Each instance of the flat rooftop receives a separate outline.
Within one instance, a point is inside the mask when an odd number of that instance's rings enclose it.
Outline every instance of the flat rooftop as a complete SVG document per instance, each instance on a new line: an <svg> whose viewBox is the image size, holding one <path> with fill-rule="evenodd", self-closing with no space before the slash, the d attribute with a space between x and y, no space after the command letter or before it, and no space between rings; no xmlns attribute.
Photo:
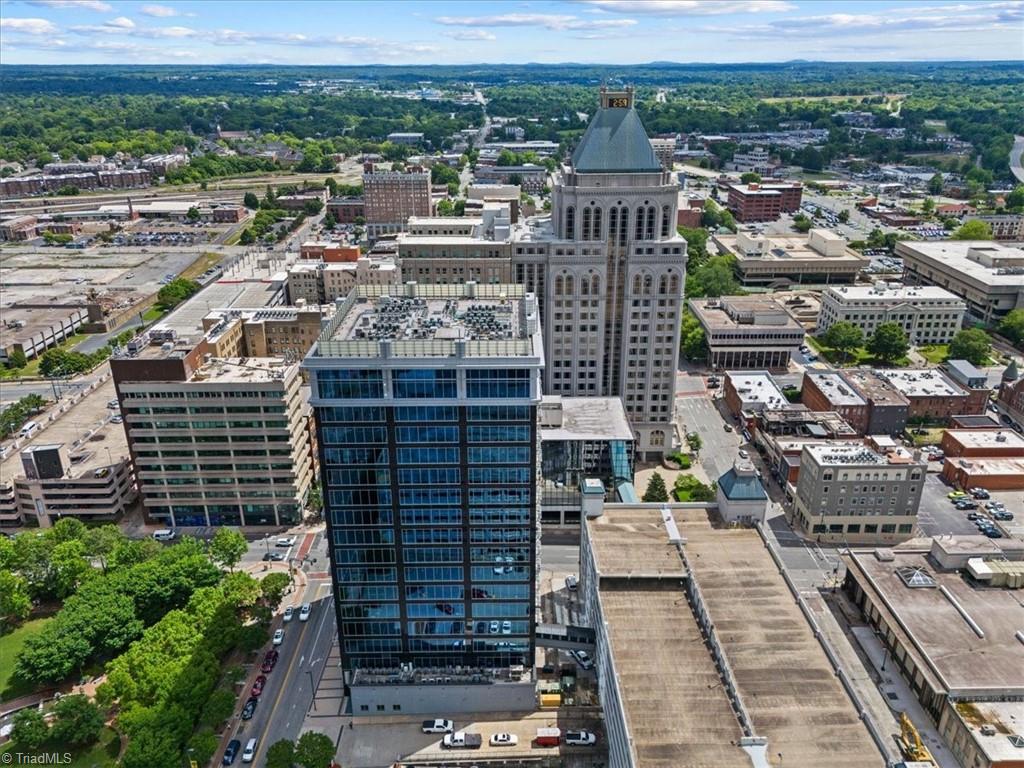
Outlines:
<svg viewBox="0 0 1024 768"><path fill-rule="evenodd" d="M681 580L687 573L657 506L605 505L603 516L585 521L600 578L599 597L607 626L616 675L639 768L678 768L682 766L751 766L750 760L736 744L742 733L687 600ZM705 512L668 505L743 699L757 735L767 737L769 753L783 752L787 766L854 768L884 764L756 531L713 529Z"/></svg>
<svg viewBox="0 0 1024 768"><path fill-rule="evenodd" d="M972 457L965 459L958 458L946 459L959 466L963 466L972 477L988 475L999 476L1024 476L1024 458L1006 457L990 457L982 458ZM969 467L963 465L964 461L969 462Z"/></svg>
<svg viewBox="0 0 1024 768"><path fill-rule="evenodd" d="M846 465L855 466L874 465L907 464L913 463L913 455L904 449L898 448L883 452L874 450L866 445L850 441L843 444L809 445L804 448L816 461L819 465L828 466L841 466Z"/></svg>
<svg viewBox="0 0 1024 768"><path fill-rule="evenodd" d="M202 381L216 383L255 383L282 380L291 372L297 369L297 363L289 363L281 358L268 357L264 358L254 357L245 358L215 358L199 367L193 374L190 381Z"/></svg>
<svg viewBox="0 0 1024 768"><path fill-rule="evenodd" d="M560 397L562 423L558 426L540 426L541 439L553 441L590 440L595 441L618 440L630 441L634 439L621 399L617 397ZM544 396L541 407L543 408L557 398L550 396Z"/></svg>
<svg viewBox="0 0 1024 768"><path fill-rule="evenodd" d="M1024 278L1024 248L1004 245L990 241L956 241L949 240L932 242L902 241L897 244L896 255L918 257L934 265L944 272L956 272L965 278L987 287L1019 290ZM975 258L969 258L973 250Z"/></svg>
<svg viewBox="0 0 1024 768"><path fill-rule="evenodd" d="M1024 736L1024 702L959 701L955 703L954 707L961 718L969 728L976 743L991 764L1004 764L1011 765L1021 760L1021 747L1014 744L1010 739L1011 734L1019 737ZM984 726L990 726L995 732L988 735L982 732Z"/></svg>
<svg viewBox="0 0 1024 768"><path fill-rule="evenodd" d="M872 371L853 369L844 371L845 380L854 385L871 400L874 406L882 406L907 405L909 401L894 387L887 381Z"/></svg>
<svg viewBox="0 0 1024 768"><path fill-rule="evenodd" d="M716 235L712 238L720 250L724 249L736 256L742 262L776 262L781 266L790 261L812 261L816 262L827 259L833 262L848 262L851 267L867 266L870 260L844 244L842 251L834 254L823 253L811 247L809 234L760 234L756 236L746 234L742 237L743 242L754 242L762 244L761 250L748 252L741 241L740 235Z"/></svg>
<svg viewBox="0 0 1024 768"><path fill-rule="evenodd" d="M178 307L170 314L151 328L150 332L172 331L180 338L190 339L197 342L204 333L202 320L213 310L236 307L259 308L272 305L279 297L282 283L275 279L261 280L248 280L226 279L211 284Z"/></svg>
<svg viewBox="0 0 1024 768"><path fill-rule="evenodd" d="M868 402L837 372L808 372L804 373L828 399L831 404L839 406L864 406Z"/></svg>
<svg viewBox="0 0 1024 768"><path fill-rule="evenodd" d="M893 548L891 561L878 560L874 550L852 550L842 556L848 568L871 595L872 601L885 606L894 617L907 645L916 648L918 666L937 682L937 688L961 696L981 695L989 691L1024 693L1024 646L1014 635L1020 628L1021 607L1019 592L1005 588L976 586L968 583L958 572L937 570L928 556L928 549ZM922 571L934 581L937 587L909 588L896 570L905 567ZM965 614L984 632L980 638L965 619Z"/></svg>
<svg viewBox="0 0 1024 768"><path fill-rule="evenodd" d="M880 284L876 286L855 285L826 288L825 295L844 303L852 301L867 302L881 302L888 303L905 301L912 304L927 304L931 302L949 303L953 302L963 305L962 299L946 289L935 286L908 286L897 284Z"/></svg>
<svg viewBox="0 0 1024 768"><path fill-rule="evenodd" d="M719 299L693 299L688 303L703 325L712 330L733 330L760 333L767 328L774 330L787 330L802 333L803 329L781 303L769 297L749 296L745 297L726 297Z"/></svg>
<svg viewBox="0 0 1024 768"><path fill-rule="evenodd" d="M335 331L333 338L337 340L355 339L386 340L473 340L477 339L502 340L523 337L514 302L490 299L434 299L385 295L370 299L358 300Z"/></svg>
<svg viewBox="0 0 1024 768"><path fill-rule="evenodd" d="M1024 437L1009 428L999 428L990 430L981 429L969 430L947 430L946 434L966 448L974 449L985 448L997 448L1001 450L1014 449L1024 450Z"/></svg>
<svg viewBox="0 0 1024 768"><path fill-rule="evenodd" d="M877 375L887 381L906 397L967 397L965 391L936 370L932 369L888 369L876 371Z"/></svg>
<svg viewBox="0 0 1024 768"><path fill-rule="evenodd" d="M766 372L741 372L729 371L725 373L744 405L763 404L771 408L785 407L789 402L776 384L773 378Z"/></svg>

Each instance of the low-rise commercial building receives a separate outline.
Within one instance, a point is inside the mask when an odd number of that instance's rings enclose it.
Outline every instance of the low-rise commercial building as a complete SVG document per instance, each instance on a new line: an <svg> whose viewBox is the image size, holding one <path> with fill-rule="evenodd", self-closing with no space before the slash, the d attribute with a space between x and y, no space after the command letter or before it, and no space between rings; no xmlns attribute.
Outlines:
<svg viewBox="0 0 1024 768"><path fill-rule="evenodd" d="M891 544L911 538L914 532L927 468L925 461L901 448L891 448L883 452L866 443L862 444L804 446L793 503L793 518L805 536L832 542Z"/></svg>
<svg viewBox="0 0 1024 768"><path fill-rule="evenodd" d="M329 303L348 296L353 288L360 285L401 285L401 272L393 258L373 258L361 256L354 261L332 263L305 260L296 262L288 267L287 284L289 301L293 304L303 301L312 305Z"/></svg>
<svg viewBox="0 0 1024 768"><path fill-rule="evenodd" d="M886 668L902 675L928 715L936 722L940 736L960 764L974 768L1002 768L1019 765L1024 742L1022 702L1024 698L1024 645L1019 640L1020 585L1024 577L1021 549L1014 540L992 540L979 536L943 536L922 544L878 551L851 549L841 555L846 571L844 590L886 648Z"/></svg>
<svg viewBox="0 0 1024 768"><path fill-rule="evenodd" d="M756 529L712 527L704 510L685 509L682 505L598 504L584 522L580 551L580 593L586 621L595 632L595 668L603 713L609 768L662 768L700 765L721 768L747 768L756 762L751 753L783 754L788 768L880 768L885 764ZM738 589L738 584L756 585L757 599L752 603L750 590ZM820 725L807 728L808 717Z"/></svg>
<svg viewBox="0 0 1024 768"><path fill-rule="evenodd" d="M25 241L31 239L36 236L38 219L34 216L28 215L23 215L5 219L0 222L0 240L7 241Z"/></svg>
<svg viewBox="0 0 1024 768"><path fill-rule="evenodd" d="M849 247L844 237L825 229L812 229L806 235L792 234L758 234L742 232L733 235L715 234L711 238L719 253L732 255L736 260L735 269L738 280L744 285L780 287L792 284L830 284L854 282L859 272L869 265L870 260Z"/></svg>
<svg viewBox="0 0 1024 768"><path fill-rule="evenodd" d="M886 381L901 393L908 401L908 421L916 421L946 423L953 415L980 414L985 412L987 397L981 400L953 382L937 369L886 369L874 371L876 375Z"/></svg>
<svg viewBox="0 0 1024 768"><path fill-rule="evenodd" d="M804 343L805 331L779 302L769 297L746 296L690 300L689 307L700 323L705 333L710 367L717 370L730 369L768 369L787 370L792 354Z"/></svg>
<svg viewBox="0 0 1024 768"><path fill-rule="evenodd" d="M1002 376L998 394L998 404L1018 423L1024 424L1024 376L1020 376L1015 362L1011 362L1004 372Z"/></svg>
<svg viewBox="0 0 1024 768"><path fill-rule="evenodd" d="M421 145L424 141L424 134L421 132L392 132L387 135L387 140L392 143L412 146Z"/></svg>
<svg viewBox="0 0 1024 768"><path fill-rule="evenodd" d="M806 371L802 380L801 398L802 403L813 411L833 411L837 413L861 434L865 433L870 407L868 401L843 376L840 371Z"/></svg>
<svg viewBox="0 0 1024 768"><path fill-rule="evenodd" d="M865 336L870 336L882 323L896 323L902 328L911 344L920 345L948 343L961 328L966 309L965 303L947 290L932 286L907 286L877 282L872 286L852 286L830 287L823 292L821 310L818 322L818 333L824 333L837 322L849 322L861 329Z"/></svg>
<svg viewBox="0 0 1024 768"><path fill-rule="evenodd" d="M111 522L120 519L134 504L138 495L123 433L119 428L108 428L104 430L102 442L88 442L75 446L63 444L37 444L21 451L22 475L8 480L13 493L0 494L0 517L18 524L48 528L64 517L72 517L87 523Z"/></svg>
<svg viewBox="0 0 1024 768"><path fill-rule="evenodd" d="M554 525L579 524L583 481L589 478L601 480L608 500L615 500L620 485L633 482L635 439L620 398L609 397L566 397L548 395L543 397L539 408L541 451L541 523Z"/></svg>
<svg viewBox="0 0 1024 768"><path fill-rule="evenodd" d="M798 183L779 183L728 184L728 192L727 207L733 214L736 220L742 223L775 221L784 212L791 213L799 210L802 197L802 185Z"/></svg>
<svg viewBox="0 0 1024 768"><path fill-rule="evenodd" d="M945 456L949 459L960 457L1024 457L1024 437L1009 429L997 429L988 430L962 430L952 429L944 431L940 446Z"/></svg>
<svg viewBox="0 0 1024 768"><path fill-rule="evenodd" d="M1024 489L1024 458L1018 457L1005 458L985 456L970 458L948 458L944 461L942 476L952 486L965 489L975 487L979 487L991 490L1017 490Z"/></svg>
<svg viewBox="0 0 1024 768"><path fill-rule="evenodd" d="M868 403L867 420L854 426L865 435L896 435L902 433L910 416L910 402L899 389L890 383L877 371L862 369L853 369L842 372L846 382L854 388Z"/></svg>
<svg viewBox="0 0 1024 768"><path fill-rule="evenodd" d="M539 194L547 184L548 172L546 167L530 164L519 166L478 166L474 172L474 176L477 181L485 183L512 184L517 184L526 192L530 194Z"/></svg>
<svg viewBox="0 0 1024 768"><path fill-rule="evenodd" d="M0 343L0 363L6 363L14 352L22 352L29 361L75 334L89 319L89 308L85 304L62 306L58 304L45 304L32 302L3 306L3 325Z"/></svg>
<svg viewBox="0 0 1024 768"><path fill-rule="evenodd" d="M321 190L310 190L288 195L280 195L275 198L275 207L290 211L302 211L307 209L310 204L322 206L326 204L328 197L328 193L326 189Z"/></svg>
<svg viewBox="0 0 1024 768"><path fill-rule="evenodd" d="M425 284L461 284L474 281L480 284L505 284L512 281L510 228L511 222L509 205L502 203L486 203L478 217L417 217L409 219L408 230L397 236L398 257L404 280Z"/></svg>
<svg viewBox="0 0 1024 768"><path fill-rule="evenodd" d="M965 300L970 318L988 324L997 324L1007 313L1016 308L1024 308L1024 249L987 241L950 241L933 242L897 241L895 253L904 261L904 279L910 284L940 286Z"/></svg>
<svg viewBox="0 0 1024 768"><path fill-rule="evenodd" d="M725 374L723 391L725 402L732 413L745 422L752 423L757 413L767 410L775 410L786 407L789 402L768 371L729 371Z"/></svg>
<svg viewBox="0 0 1024 768"><path fill-rule="evenodd" d="M755 173L765 177L772 175L776 167L770 161L770 154L764 147L756 147L746 152L738 152L734 154L732 160L725 164L725 169L741 173Z"/></svg>
<svg viewBox="0 0 1024 768"><path fill-rule="evenodd" d="M336 197L328 199L327 206L327 213L333 215L338 224L347 225L354 225L365 221L365 209L363 197Z"/></svg>

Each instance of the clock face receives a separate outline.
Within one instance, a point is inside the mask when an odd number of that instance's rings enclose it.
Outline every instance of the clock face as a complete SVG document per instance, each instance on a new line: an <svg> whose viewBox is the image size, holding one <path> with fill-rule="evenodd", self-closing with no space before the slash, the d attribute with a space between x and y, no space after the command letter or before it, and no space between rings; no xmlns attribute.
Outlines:
<svg viewBox="0 0 1024 768"><path fill-rule="evenodd" d="M608 99L610 108L628 108L629 102L628 98L622 97Z"/></svg>

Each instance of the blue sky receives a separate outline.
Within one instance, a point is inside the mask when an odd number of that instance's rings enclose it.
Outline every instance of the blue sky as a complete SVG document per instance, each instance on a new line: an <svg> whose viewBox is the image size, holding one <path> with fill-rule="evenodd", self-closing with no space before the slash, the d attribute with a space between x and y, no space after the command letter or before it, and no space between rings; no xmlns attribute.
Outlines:
<svg viewBox="0 0 1024 768"><path fill-rule="evenodd" d="M836 0L621 0L475 1L407 0L395 2L308 2L301 0L184 0L161 2L128 2L121 0L1 0L0 5L0 62L9 63L384 64L574 62L624 64L654 61L701 62L783 61L792 59L868 61L960 59L1024 59L1024 0L876 0L869 2L843 2Z"/></svg>

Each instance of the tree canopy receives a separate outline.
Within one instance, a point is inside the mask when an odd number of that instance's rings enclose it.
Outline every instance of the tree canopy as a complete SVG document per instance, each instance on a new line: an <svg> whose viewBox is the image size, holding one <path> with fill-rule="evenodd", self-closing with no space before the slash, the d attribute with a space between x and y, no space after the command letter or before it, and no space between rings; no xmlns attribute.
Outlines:
<svg viewBox="0 0 1024 768"><path fill-rule="evenodd" d="M980 328L962 329L954 336L949 345L949 359L964 359L976 366L981 366L987 363L991 353L991 342L987 333Z"/></svg>

